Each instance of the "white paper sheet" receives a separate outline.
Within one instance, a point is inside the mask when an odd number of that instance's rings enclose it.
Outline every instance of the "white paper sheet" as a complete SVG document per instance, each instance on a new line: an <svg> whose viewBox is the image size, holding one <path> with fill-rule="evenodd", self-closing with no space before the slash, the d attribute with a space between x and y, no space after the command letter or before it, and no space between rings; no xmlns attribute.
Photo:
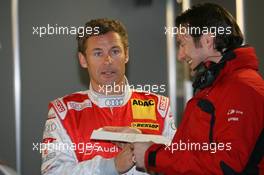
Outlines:
<svg viewBox="0 0 264 175"><path fill-rule="evenodd" d="M101 129L97 129L99 130L94 130L91 136L91 139L96 140L101 140L114 141L127 142L131 143L136 142L153 142L158 144L162 144L169 145L171 141L167 138L161 135L142 134L130 133L125 133L113 132L105 131Z"/></svg>

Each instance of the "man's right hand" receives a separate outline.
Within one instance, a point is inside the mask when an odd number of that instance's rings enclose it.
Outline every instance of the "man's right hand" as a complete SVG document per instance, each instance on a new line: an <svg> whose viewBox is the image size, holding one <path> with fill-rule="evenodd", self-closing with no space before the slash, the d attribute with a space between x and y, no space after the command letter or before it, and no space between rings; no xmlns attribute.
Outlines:
<svg viewBox="0 0 264 175"><path fill-rule="evenodd" d="M131 169L134 165L133 158L133 145L129 144L126 144L125 146L120 153L116 156L114 160L116 169L120 174L121 172L121 174L126 172Z"/></svg>

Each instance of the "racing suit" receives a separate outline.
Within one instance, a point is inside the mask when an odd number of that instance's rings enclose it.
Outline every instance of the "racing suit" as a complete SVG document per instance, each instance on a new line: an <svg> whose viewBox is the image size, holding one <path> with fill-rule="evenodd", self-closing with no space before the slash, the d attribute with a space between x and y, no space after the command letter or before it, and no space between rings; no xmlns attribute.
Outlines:
<svg viewBox="0 0 264 175"><path fill-rule="evenodd" d="M49 105L49 109L48 118L46 122L42 144L44 151L42 151L42 162L41 171L43 175L57 174L70 175L113 175L118 174L115 167L114 161L114 157L119 153L121 149L111 142L105 141L98 141L90 140L90 136L93 130L106 126L125 126L139 128L144 134L152 134L163 135L171 140L174 136L175 130L173 117L170 115L169 102L167 97L154 94L129 90L125 91L122 95L112 96L106 96L96 93L90 86L89 90L75 93L52 101ZM146 174L136 170L135 166L124 174L131 175L140 175Z"/></svg>
<svg viewBox="0 0 264 175"><path fill-rule="evenodd" d="M264 82L258 72L258 62L253 47L242 47L233 50L234 58L226 62L224 67L220 71L214 82L210 86L203 89L196 94L187 104L182 121L172 141L171 147L165 147L162 145L154 144L145 152L145 165L148 170L157 172L161 172L167 175L187 174L188 175L237 174L264 174L264 161L263 157L264 151Z"/></svg>

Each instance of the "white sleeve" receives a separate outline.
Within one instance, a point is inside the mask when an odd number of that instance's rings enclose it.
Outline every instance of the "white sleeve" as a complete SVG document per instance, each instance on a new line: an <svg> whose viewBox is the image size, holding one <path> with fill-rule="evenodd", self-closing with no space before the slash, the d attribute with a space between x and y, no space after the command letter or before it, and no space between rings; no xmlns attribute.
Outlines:
<svg viewBox="0 0 264 175"><path fill-rule="evenodd" d="M42 155L41 175L56 175L60 174L67 175L119 175L115 168L114 159L106 159L96 155L93 159L80 162L78 162L77 158L74 151L71 140L69 136L62 125L61 122L53 108L49 110L48 118L46 122L43 137L43 141L41 145Z"/></svg>
<svg viewBox="0 0 264 175"><path fill-rule="evenodd" d="M171 112L169 98L164 96L158 95L158 102L157 109L159 113L164 119L164 128L161 134L172 141L173 138L175 134L176 130L175 122L174 117Z"/></svg>
<svg viewBox="0 0 264 175"><path fill-rule="evenodd" d="M173 138L177 129L176 129L174 117L171 113L170 108L171 107L168 107L168 111L165 117L164 122L164 128L162 134L164 136L168 138L172 141Z"/></svg>

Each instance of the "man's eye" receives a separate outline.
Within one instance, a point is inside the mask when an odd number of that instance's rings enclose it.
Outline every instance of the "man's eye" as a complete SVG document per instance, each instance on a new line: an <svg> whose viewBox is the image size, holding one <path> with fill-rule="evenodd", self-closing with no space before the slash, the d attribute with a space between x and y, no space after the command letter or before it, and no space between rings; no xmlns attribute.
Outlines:
<svg viewBox="0 0 264 175"><path fill-rule="evenodd" d="M94 52L93 55L97 57L102 56L102 52Z"/></svg>
<svg viewBox="0 0 264 175"><path fill-rule="evenodd" d="M120 54L120 50L118 49L113 49L112 52L113 55L117 55Z"/></svg>
<svg viewBox="0 0 264 175"><path fill-rule="evenodd" d="M184 45L184 43L179 41L177 41L176 46L177 44L177 48L183 47Z"/></svg>
<svg viewBox="0 0 264 175"><path fill-rule="evenodd" d="M119 49L112 49L111 51L111 55L114 56L119 56L121 52L121 50Z"/></svg>
<svg viewBox="0 0 264 175"><path fill-rule="evenodd" d="M181 42L179 45L179 47L183 47L185 44Z"/></svg>

